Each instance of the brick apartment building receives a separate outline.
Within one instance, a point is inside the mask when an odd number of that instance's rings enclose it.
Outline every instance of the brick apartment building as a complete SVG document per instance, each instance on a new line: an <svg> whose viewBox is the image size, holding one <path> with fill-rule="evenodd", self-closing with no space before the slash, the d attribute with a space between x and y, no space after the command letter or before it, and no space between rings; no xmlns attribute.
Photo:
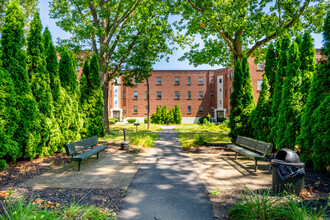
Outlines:
<svg viewBox="0 0 330 220"><path fill-rule="evenodd" d="M233 91L232 85L234 76L234 69L228 67L216 70L154 70L149 80L150 98L150 115L156 111L157 107L166 105L168 109L172 108L177 104L180 106L183 118L182 123L196 123L200 117L204 117L211 113L212 120L216 120L221 117L229 117L231 107L230 104L230 96ZM148 108L147 107L147 86L145 82L141 83L136 83L133 88L113 84L113 80L109 84L109 117L115 117L122 120L122 117L130 118L134 118L141 122L147 117ZM264 72L264 67L263 63L257 64L253 63L253 58L248 59L254 94L255 103L258 100L262 82L262 76ZM316 50L316 62L321 58L321 50ZM121 77L114 79L121 85ZM83 71L80 68L79 77Z"/></svg>

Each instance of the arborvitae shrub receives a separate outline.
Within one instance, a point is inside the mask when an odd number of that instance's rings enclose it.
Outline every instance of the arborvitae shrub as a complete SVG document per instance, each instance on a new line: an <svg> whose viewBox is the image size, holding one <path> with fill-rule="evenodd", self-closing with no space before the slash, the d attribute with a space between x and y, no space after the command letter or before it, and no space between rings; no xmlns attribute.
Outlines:
<svg viewBox="0 0 330 220"><path fill-rule="evenodd" d="M180 106L179 105L175 105L174 110L174 123L179 124L181 124L182 118L182 114L180 108Z"/></svg>
<svg viewBox="0 0 330 220"><path fill-rule="evenodd" d="M17 0L14 0L9 3L5 19L5 23L2 30L1 37L1 55L0 60L2 60L2 67L9 72L11 78L14 85L15 93L17 94L16 99L16 105L15 107L18 112L17 118L13 121L13 126L17 128L13 137L13 139L17 142L19 149L19 156L23 156L31 159L35 157L37 148L40 142L40 129L39 114L36 102L32 94L31 88L28 79L26 61L26 54L24 50L25 45L24 26L24 15ZM14 160L17 158L11 158Z"/></svg>
<svg viewBox="0 0 330 220"><path fill-rule="evenodd" d="M127 119L127 122L131 124L135 123L136 121L136 119Z"/></svg>
<svg viewBox="0 0 330 220"><path fill-rule="evenodd" d="M17 112L15 107L16 105L16 95L14 89L14 85L10 76L8 72L2 68L0 68L0 170L4 169L7 165L6 160L10 161L15 160L18 155L20 155L20 149L17 143L13 137L15 132L17 128L16 117L17 119Z"/></svg>
<svg viewBox="0 0 330 220"><path fill-rule="evenodd" d="M289 148L293 150L296 143L296 139L300 129L299 117L302 109L301 104L302 95L301 94L301 78L300 65L301 63L299 55L299 48L295 40L290 47L289 51L288 68L287 66L286 76L283 83L281 103L279 108L278 117L276 124L276 137L275 142L277 149L285 148Z"/></svg>
<svg viewBox="0 0 330 220"><path fill-rule="evenodd" d="M277 67L278 57L276 49L272 43L267 47L265 66L265 74L268 80L270 88L269 89L270 95L270 99L271 99L274 93L274 89L275 83L276 74L278 66Z"/></svg>

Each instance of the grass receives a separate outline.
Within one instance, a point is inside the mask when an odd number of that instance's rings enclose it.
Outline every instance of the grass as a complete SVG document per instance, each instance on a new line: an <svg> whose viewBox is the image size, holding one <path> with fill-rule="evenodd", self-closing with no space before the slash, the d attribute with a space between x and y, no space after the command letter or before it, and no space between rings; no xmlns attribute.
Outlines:
<svg viewBox="0 0 330 220"><path fill-rule="evenodd" d="M133 124L112 124L114 125L110 125L110 131L113 132L123 132L123 128L126 128L127 131L135 132L136 130L136 126ZM153 124L150 124L150 132L156 131L160 131L162 129L158 126L160 125ZM148 132L147 128L147 124L141 123L140 124L138 127L138 131L147 132Z"/></svg>
<svg viewBox="0 0 330 220"><path fill-rule="evenodd" d="M201 133L197 134L193 133L178 133L177 135L184 149L188 149L191 147L196 147L206 145L212 143L229 143L230 141L230 139L226 133Z"/></svg>
<svg viewBox="0 0 330 220"><path fill-rule="evenodd" d="M153 146L159 135L160 134L155 133L139 131L140 132L127 132L126 140L130 142L130 146L142 148L149 148L153 147ZM124 141L123 132L119 133L116 132L112 133L111 133L102 138L99 139L102 140L113 142L120 142Z"/></svg>
<svg viewBox="0 0 330 220"><path fill-rule="evenodd" d="M174 130L180 132L229 132L229 128L227 124L225 123L217 125L216 125L212 123L211 124L206 126L207 125L191 124L185 124L175 125L175 126Z"/></svg>
<svg viewBox="0 0 330 220"><path fill-rule="evenodd" d="M69 206L58 209L54 209L40 208L39 204L33 204L34 198L20 197L13 199L9 196L0 204L2 205L3 213L0 213L0 220L18 220L25 219L23 220L38 219L52 220L63 219L71 220L78 219L112 219L116 219L115 214L110 210L106 209L98 208L92 205L90 206L84 206L73 203Z"/></svg>
<svg viewBox="0 0 330 220"><path fill-rule="evenodd" d="M285 195L282 197L273 197L270 195L270 191L266 191L259 195L247 189L246 188L242 194L240 199L235 202L234 206L230 209L229 214L231 219L235 220L246 219L251 219L268 220L272 219L295 220L316 220L327 219L330 217L326 210L330 207L330 203L329 198L326 207L321 208L317 210L308 206L311 201L309 201L305 204L299 201L295 196L289 195Z"/></svg>

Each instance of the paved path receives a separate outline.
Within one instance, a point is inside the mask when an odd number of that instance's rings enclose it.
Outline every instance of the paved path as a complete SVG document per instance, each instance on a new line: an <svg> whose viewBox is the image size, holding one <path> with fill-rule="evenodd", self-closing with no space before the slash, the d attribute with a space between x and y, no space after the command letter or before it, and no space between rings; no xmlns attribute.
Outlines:
<svg viewBox="0 0 330 220"><path fill-rule="evenodd" d="M181 145L173 129L169 127L163 129L155 145L155 148L149 151L129 187L123 204L121 213L119 213L119 219L150 220L214 220L212 206L206 193L206 189L195 170L193 165L187 154L181 149Z"/></svg>

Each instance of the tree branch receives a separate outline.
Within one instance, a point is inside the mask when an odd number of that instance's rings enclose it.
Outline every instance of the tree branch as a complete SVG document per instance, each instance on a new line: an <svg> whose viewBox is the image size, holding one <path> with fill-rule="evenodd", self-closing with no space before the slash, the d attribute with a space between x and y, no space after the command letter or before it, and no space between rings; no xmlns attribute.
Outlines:
<svg viewBox="0 0 330 220"><path fill-rule="evenodd" d="M277 37L278 36L276 32L271 35L257 42L256 43L247 53L247 57L251 56L252 53L258 48L262 45ZM297 16L291 20L288 24L284 26L284 29L288 29L292 27L299 19L300 17L303 13L308 5L309 5L310 1L311 0L306 0L306 1L303 6L300 10Z"/></svg>

